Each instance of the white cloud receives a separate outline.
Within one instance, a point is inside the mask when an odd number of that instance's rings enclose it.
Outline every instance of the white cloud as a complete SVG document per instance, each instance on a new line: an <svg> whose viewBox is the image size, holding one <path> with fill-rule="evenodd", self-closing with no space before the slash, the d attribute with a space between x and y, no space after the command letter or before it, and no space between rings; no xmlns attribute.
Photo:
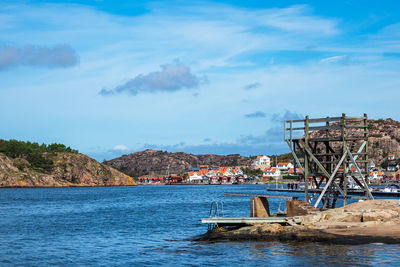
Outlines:
<svg viewBox="0 0 400 267"><path fill-rule="evenodd" d="M371 45L378 47L382 50L386 52L400 52L400 23L396 23L387 26L380 30L377 34L373 35L370 36L371 40Z"/></svg>
<svg viewBox="0 0 400 267"><path fill-rule="evenodd" d="M32 45L26 45L22 47L15 46L11 45L0 45L0 70L19 66L42 67L52 68L69 67L76 65L78 62L78 58L77 54L73 48L67 45L57 45L53 47L44 47Z"/></svg>
<svg viewBox="0 0 400 267"><path fill-rule="evenodd" d="M321 63L335 64L348 65L350 59L348 55L339 55L341 56L336 56L325 58L320 60Z"/></svg>
<svg viewBox="0 0 400 267"><path fill-rule="evenodd" d="M312 15L309 14L311 10L308 6L304 5L300 6L293 6L288 8L278 9L273 9L256 12L255 16L253 16L260 24L265 26L272 27L289 32L295 33L310 34L317 34L319 37L324 36L332 36L337 34L340 32L337 26L337 21L334 19L328 19Z"/></svg>
<svg viewBox="0 0 400 267"><path fill-rule="evenodd" d="M174 64L166 64L161 66L162 71L155 71L144 75L141 74L123 84L118 86L113 90L102 89L100 94L105 95L117 94L126 92L131 95L135 95L143 93L172 92L184 89L192 89L196 88L201 84L206 82L206 77L200 78L191 73L190 68L178 62Z"/></svg>

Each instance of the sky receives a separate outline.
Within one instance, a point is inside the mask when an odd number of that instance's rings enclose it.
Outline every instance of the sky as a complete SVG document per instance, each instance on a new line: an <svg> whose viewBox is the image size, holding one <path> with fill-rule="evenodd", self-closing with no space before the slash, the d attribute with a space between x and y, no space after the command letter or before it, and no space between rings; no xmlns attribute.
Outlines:
<svg viewBox="0 0 400 267"><path fill-rule="evenodd" d="M64 143L100 161L147 149L154 149L175 152L255 155L287 153L289 149L283 141L283 120L311 117L340 116L343 112L354 117L367 113L369 118L390 118L400 121L400 1L339 1L335 0L309 1L272 0L268 1L128 1L124 0L18 1L0 0L0 109L1 117L0 138L49 143Z"/></svg>

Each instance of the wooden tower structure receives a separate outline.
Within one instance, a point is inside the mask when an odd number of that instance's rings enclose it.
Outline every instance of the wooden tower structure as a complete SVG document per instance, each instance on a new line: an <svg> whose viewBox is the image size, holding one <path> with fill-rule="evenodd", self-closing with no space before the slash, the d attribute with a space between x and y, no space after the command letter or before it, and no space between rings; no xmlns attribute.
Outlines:
<svg viewBox="0 0 400 267"><path fill-rule="evenodd" d="M335 208L338 198L343 198L346 206L348 197L347 193L349 189L348 184L350 182L361 190L365 192L365 199L374 199L369 189L369 184L366 178L368 174L368 128L367 113L360 117L347 116L343 113L341 117L310 118L307 115L304 120L292 120L284 121L284 139L290 149L294 159L294 165L301 169L305 179L305 200L310 201L308 191L311 186L319 191L319 196L314 205L316 207L322 202L323 208Z"/></svg>

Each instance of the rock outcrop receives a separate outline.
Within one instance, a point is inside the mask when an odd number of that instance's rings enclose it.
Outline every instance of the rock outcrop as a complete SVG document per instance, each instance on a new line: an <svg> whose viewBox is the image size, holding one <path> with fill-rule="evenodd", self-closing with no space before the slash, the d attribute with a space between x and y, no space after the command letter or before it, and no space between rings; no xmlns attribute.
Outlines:
<svg viewBox="0 0 400 267"><path fill-rule="evenodd" d="M300 200L288 200L286 203L287 216L289 217L298 216L302 216L312 214L320 211L316 208L315 208L308 203Z"/></svg>
<svg viewBox="0 0 400 267"><path fill-rule="evenodd" d="M368 120L368 129L369 133L368 142L368 153L369 159L373 161L378 167L385 161L388 154L395 154L396 158L400 158L400 122L390 119L383 120L382 118L378 120ZM311 137L322 137L325 135L325 131L315 131L310 134ZM339 134L338 130L336 134Z"/></svg>
<svg viewBox="0 0 400 267"><path fill-rule="evenodd" d="M358 223L372 222L381 223L395 223L400 225L400 208L398 200L390 199L379 200L372 200L353 203L344 207L324 211L304 216L302 216L302 224L311 227L315 226L334 225L341 222Z"/></svg>
<svg viewBox="0 0 400 267"><path fill-rule="evenodd" d="M376 242L383 243L400 243L400 211L399 200L372 200L354 203L341 208L333 209L320 212L312 211L309 215L296 217L301 220L301 224L296 226L275 224L258 224L250 225L238 228L228 229L217 228L210 231L195 240L200 241L214 241L229 240L233 241L242 240L288 241L298 241L335 243L348 244L356 244Z"/></svg>
<svg viewBox="0 0 400 267"><path fill-rule="evenodd" d="M102 164L87 156L82 154L63 152L56 152L43 155L47 158L51 159L53 163L51 170L45 171L33 168L28 161L22 158L9 158L0 152L0 187L54 187L77 186L113 186L136 185L135 181L130 177L104 164Z"/></svg>

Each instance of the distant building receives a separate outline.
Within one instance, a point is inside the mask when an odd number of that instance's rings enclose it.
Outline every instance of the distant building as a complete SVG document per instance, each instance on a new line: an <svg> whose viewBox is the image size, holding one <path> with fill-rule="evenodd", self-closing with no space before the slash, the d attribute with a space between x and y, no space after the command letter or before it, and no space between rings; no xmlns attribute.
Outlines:
<svg viewBox="0 0 400 267"><path fill-rule="evenodd" d="M370 171L377 166L375 164L373 161L371 161L368 167L368 171Z"/></svg>
<svg viewBox="0 0 400 267"><path fill-rule="evenodd" d="M383 171L371 171L369 175L369 180L372 181L377 181L383 179L384 174Z"/></svg>
<svg viewBox="0 0 400 267"><path fill-rule="evenodd" d="M275 177L279 177L281 174L279 169L275 167L271 168L268 168L264 169L263 176L264 178Z"/></svg>
<svg viewBox="0 0 400 267"><path fill-rule="evenodd" d="M262 170L266 168L270 168L271 164L271 159L268 157L264 155L260 155L253 161L252 166L253 168L262 169Z"/></svg>
<svg viewBox="0 0 400 267"><path fill-rule="evenodd" d="M243 176L244 175L243 171L239 168L233 168L232 171L233 175L242 175Z"/></svg>
<svg viewBox="0 0 400 267"><path fill-rule="evenodd" d="M400 181L400 170L396 171L394 174L393 172L393 176L396 181Z"/></svg>
<svg viewBox="0 0 400 267"><path fill-rule="evenodd" d="M389 154L387 157L388 160L395 160L395 155L393 154Z"/></svg>
<svg viewBox="0 0 400 267"><path fill-rule="evenodd" d="M189 182L194 183L201 183L202 181L202 175L201 175L197 172L188 172L188 178Z"/></svg>
<svg viewBox="0 0 400 267"><path fill-rule="evenodd" d="M397 165L391 164L390 163L387 167L387 171L396 171L397 169Z"/></svg>
<svg viewBox="0 0 400 267"><path fill-rule="evenodd" d="M289 168L294 168L293 164L292 163L284 162L280 162L277 164L277 168L282 171L285 171L291 169Z"/></svg>
<svg viewBox="0 0 400 267"><path fill-rule="evenodd" d="M292 176L299 175L303 175L303 173L300 168L296 168L296 173L294 168L290 168L288 172L289 175Z"/></svg>

